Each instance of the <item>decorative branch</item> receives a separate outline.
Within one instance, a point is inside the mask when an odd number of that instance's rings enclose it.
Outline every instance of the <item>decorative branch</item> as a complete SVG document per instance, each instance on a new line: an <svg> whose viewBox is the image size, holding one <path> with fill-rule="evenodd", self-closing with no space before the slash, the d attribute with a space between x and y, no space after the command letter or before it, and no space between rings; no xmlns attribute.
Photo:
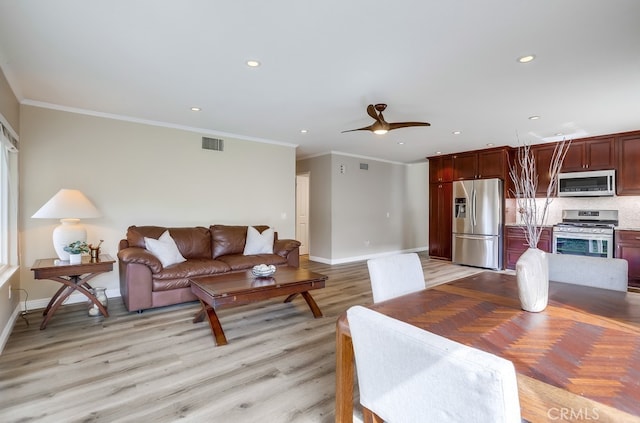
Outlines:
<svg viewBox="0 0 640 423"><path fill-rule="evenodd" d="M536 194L538 183L538 175L534 158L529 145L524 142L518 149L515 164L509 166L509 174L514 186L512 192L516 198L517 206L517 212L521 215L521 219L524 224L523 232L529 248L536 248L542 232L542 227L545 223L548 213L548 208L552 201L557 185L557 178L571 142L564 139L556 144L550 164L549 169L550 182L547 188L545 200L540 211L536 202Z"/></svg>

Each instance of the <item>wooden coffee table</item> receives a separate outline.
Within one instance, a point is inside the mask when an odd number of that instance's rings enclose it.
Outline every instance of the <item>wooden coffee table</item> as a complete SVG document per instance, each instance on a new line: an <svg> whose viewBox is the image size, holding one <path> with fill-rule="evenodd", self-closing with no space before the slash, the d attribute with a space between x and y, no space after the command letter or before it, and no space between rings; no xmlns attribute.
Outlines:
<svg viewBox="0 0 640 423"><path fill-rule="evenodd" d="M227 341L215 309L225 306L240 305L286 295L284 302L291 302L299 293L305 299L315 318L322 317L322 312L309 292L310 290L323 288L328 277L305 269L286 267L280 267L272 277L256 277L248 270L244 272L238 272L194 278L190 280L192 291L199 299L203 307L194 318L193 323L204 321L205 313L208 318L216 345L226 345Z"/></svg>

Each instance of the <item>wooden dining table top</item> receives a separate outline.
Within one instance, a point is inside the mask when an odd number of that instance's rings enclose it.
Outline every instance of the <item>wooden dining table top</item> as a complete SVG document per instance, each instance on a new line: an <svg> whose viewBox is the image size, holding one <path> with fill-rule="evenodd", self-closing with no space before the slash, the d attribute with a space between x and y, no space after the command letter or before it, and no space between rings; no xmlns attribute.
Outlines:
<svg viewBox="0 0 640 423"><path fill-rule="evenodd" d="M548 306L541 313L524 312L520 306L515 275L495 272L483 272L465 278L368 306L381 313L461 343L495 354L513 362L517 374L522 417L532 422L545 421L584 421L613 422L640 421L640 294L615 291L550 281ZM351 422L353 413L354 360L346 313L338 319L336 335L336 422Z"/></svg>

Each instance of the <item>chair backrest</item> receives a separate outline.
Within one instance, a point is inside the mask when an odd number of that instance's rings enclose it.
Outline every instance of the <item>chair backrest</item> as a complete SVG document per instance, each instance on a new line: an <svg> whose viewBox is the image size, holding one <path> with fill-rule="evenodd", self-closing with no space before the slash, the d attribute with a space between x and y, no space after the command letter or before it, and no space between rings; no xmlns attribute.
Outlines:
<svg viewBox="0 0 640 423"><path fill-rule="evenodd" d="M382 257L368 260L367 262L371 283L374 302L378 302L402 295L421 290L425 288L425 279L420 259L416 253L406 253Z"/></svg>
<svg viewBox="0 0 640 423"><path fill-rule="evenodd" d="M360 306L355 306L346 311L354 349L361 405L385 421L396 422L480 422L484 423L521 422L516 375L513 363L497 356L450 340Z"/></svg>
<svg viewBox="0 0 640 423"><path fill-rule="evenodd" d="M619 291L627 292L628 280L628 263L625 259L611 258L605 258L573 255L557 254L548 254L549 274L549 279L554 281L595 287Z"/></svg>

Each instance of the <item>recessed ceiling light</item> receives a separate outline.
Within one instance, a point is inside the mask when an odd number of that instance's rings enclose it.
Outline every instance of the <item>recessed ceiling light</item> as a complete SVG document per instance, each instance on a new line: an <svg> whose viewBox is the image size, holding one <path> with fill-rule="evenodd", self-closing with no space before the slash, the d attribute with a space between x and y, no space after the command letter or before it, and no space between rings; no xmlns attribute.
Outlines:
<svg viewBox="0 0 640 423"><path fill-rule="evenodd" d="M535 59L535 55L526 55L518 58L517 61L520 63L528 63L534 60Z"/></svg>
<svg viewBox="0 0 640 423"><path fill-rule="evenodd" d="M539 120L541 117L537 115L532 115L534 116L531 116L527 119L532 120Z"/></svg>
<svg viewBox="0 0 640 423"><path fill-rule="evenodd" d="M246 65L250 67L258 67L260 66L260 62L256 60L247 60Z"/></svg>
<svg viewBox="0 0 640 423"><path fill-rule="evenodd" d="M199 107L191 107L191 111L201 111L201 108Z"/></svg>
<svg viewBox="0 0 640 423"><path fill-rule="evenodd" d="M495 146L494 145L494 143L487 143L486 146L489 147Z"/></svg>
<svg viewBox="0 0 640 423"><path fill-rule="evenodd" d="M301 129L300 132L304 134L306 134L308 131L305 129Z"/></svg>
<svg viewBox="0 0 640 423"><path fill-rule="evenodd" d="M439 155L443 153L440 151L436 151L435 155L436 154Z"/></svg>
<svg viewBox="0 0 640 423"><path fill-rule="evenodd" d="M453 135L457 135L461 134L461 131L455 130L457 131L453 131L452 133Z"/></svg>
<svg viewBox="0 0 640 423"><path fill-rule="evenodd" d="M559 133L556 133L553 135L557 136L561 136L565 135L561 132L557 132Z"/></svg>
<svg viewBox="0 0 640 423"><path fill-rule="evenodd" d="M401 141L398 141L397 144L400 145L404 145L405 143Z"/></svg>

